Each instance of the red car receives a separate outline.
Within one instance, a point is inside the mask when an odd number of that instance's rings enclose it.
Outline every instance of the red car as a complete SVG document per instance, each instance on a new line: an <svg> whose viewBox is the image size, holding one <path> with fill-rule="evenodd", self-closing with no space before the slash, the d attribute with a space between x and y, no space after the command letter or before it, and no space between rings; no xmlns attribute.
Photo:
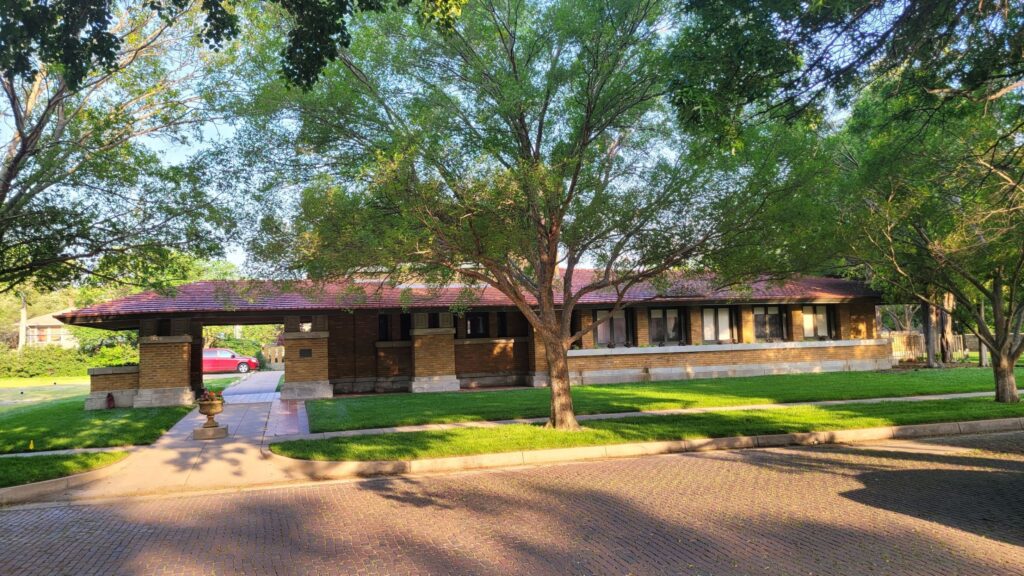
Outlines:
<svg viewBox="0 0 1024 576"><path fill-rule="evenodd" d="M210 348L203 350L203 358L202 367L204 373L215 373L232 372L245 373L259 368L259 363L255 358L238 355L232 350L224 348Z"/></svg>

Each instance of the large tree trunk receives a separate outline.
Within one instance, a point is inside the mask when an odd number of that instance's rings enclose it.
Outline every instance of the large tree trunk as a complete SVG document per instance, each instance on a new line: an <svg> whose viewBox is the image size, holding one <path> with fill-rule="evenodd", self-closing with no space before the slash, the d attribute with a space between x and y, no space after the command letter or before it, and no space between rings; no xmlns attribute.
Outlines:
<svg viewBox="0 0 1024 576"><path fill-rule="evenodd" d="M1016 385L1014 370L1015 359L1011 358L1004 354L993 351L993 357L992 361L996 384L996 401L1004 403L1016 403L1020 401Z"/></svg>
<svg viewBox="0 0 1024 576"><path fill-rule="evenodd" d="M581 429L575 416L570 386L567 353L560 339L554 340L544 339L544 346L548 367L548 372L552 397L550 417L548 426L559 430L574 431Z"/></svg>
<svg viewBox="0 0 1024 576"><path fill-rule="evenodd" d="M938 364L936 360L936 348L934 324L934 308L929 302L925 301L921 307L923 318L922 326L926 353L926 365L930 368L937 368Z"/></svg>
<svg viewBox="0 0 1024 576"><path fill-rule="evenodd" d="M954 362L953 354L954 338L952 316L947 310L953 310L955 306L955 300L952 293L947 292L943 298L943 309L939 310L940 330L940 343L942 363L946 364L950 364Z"/></svg>

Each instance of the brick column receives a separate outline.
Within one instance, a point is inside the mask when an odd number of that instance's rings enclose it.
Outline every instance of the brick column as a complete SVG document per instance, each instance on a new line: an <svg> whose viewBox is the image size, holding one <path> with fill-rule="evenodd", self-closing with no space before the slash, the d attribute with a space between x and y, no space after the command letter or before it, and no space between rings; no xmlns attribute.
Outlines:
<svg viewBox="0 0 1024 576"><path fill-rule="evenodd" d="M530 330L529 355L529 373L527 377L528 384L534 387L546 387L550 385L547 362L543 343L531 325Z"/></svg>
<svg viewBox="0 0 1024 576"><path fill-rule="evenodd" d="M701 307L688 307L687 312L689 316L689 344L694 345L700 345L703 341L702 316Z"/></svg>
<svg viewBox="0 0 1024 576"><path fill-rule="evenodd" d="M634 316L636 323L636 340L635 345L640 346L646 346L650 344L649 329L649 316L647 308L636 308L634 311Z"/></svg>
<svg viewBox="0 0 1024 576"><path fill-rule="evenodd" d="M329 377L329 331L312 331L310 332L285 332L283 336L285 348L285 379L281 391L281 399L312 399L333 397L333 389Z"/></svg>
<svg viewBox="0 0 1024 576"><path fill-rule="evenodd" d="M790 315L790 338L794 341L800 341L804 339L802 305L793 305L789 307Z"/></svg>
<svg viewBox="0 0 1024 576"><path fill-rule="evenodd" d="M191 351L193 337L187 334L166 336L143 336L139 338L139 370L138 375L139 389L134 402L134 407L142 407L191 405L195 399L190 384Z"/></svg>
<svg viewBox="0 0 1024 576"><path fill-rule="evenodd" d="M741 306L740 309L741 328L740 335L740 342L745 343L751 343L755 342L756 338L754 326L753 310L752 306Z"/></svg>
<svg viewBox="0 0 1024 576"><path fill-rule="evenodd" d="M411 331L412 345L412 369L411 392L430 392L457 391L460 387L460 383L456 375L454 341L455 329L451 327L441 328L415 328Z"/></svg>

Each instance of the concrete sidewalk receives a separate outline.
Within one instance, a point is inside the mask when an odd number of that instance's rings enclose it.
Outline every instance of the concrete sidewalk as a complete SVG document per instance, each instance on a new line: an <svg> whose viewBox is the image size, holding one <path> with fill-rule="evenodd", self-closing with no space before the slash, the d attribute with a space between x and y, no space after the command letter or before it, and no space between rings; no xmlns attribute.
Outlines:
<svg viewBox="0 0 1024 576"><path fill-rule="evenodd" d="M275 389L284 372L279 371L267 371L250 373L244 376L240 381L224 390L223 394L226 404L258 403L272 402L281 396Z"/></svg>

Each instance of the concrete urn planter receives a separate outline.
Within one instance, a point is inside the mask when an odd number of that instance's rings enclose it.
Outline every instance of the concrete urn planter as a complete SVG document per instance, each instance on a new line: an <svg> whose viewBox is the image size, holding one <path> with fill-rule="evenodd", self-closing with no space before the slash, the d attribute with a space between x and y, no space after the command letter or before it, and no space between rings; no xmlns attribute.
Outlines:
<svg viewBox="0 0 1024 576"><path fill-rule="evenodd" d="M201 400L198 402L199 408L199 412L207 417L207 421L203 424L202 428L216 428L220 425L215 421L215 416L223 412L223 400Z"/></svg>

